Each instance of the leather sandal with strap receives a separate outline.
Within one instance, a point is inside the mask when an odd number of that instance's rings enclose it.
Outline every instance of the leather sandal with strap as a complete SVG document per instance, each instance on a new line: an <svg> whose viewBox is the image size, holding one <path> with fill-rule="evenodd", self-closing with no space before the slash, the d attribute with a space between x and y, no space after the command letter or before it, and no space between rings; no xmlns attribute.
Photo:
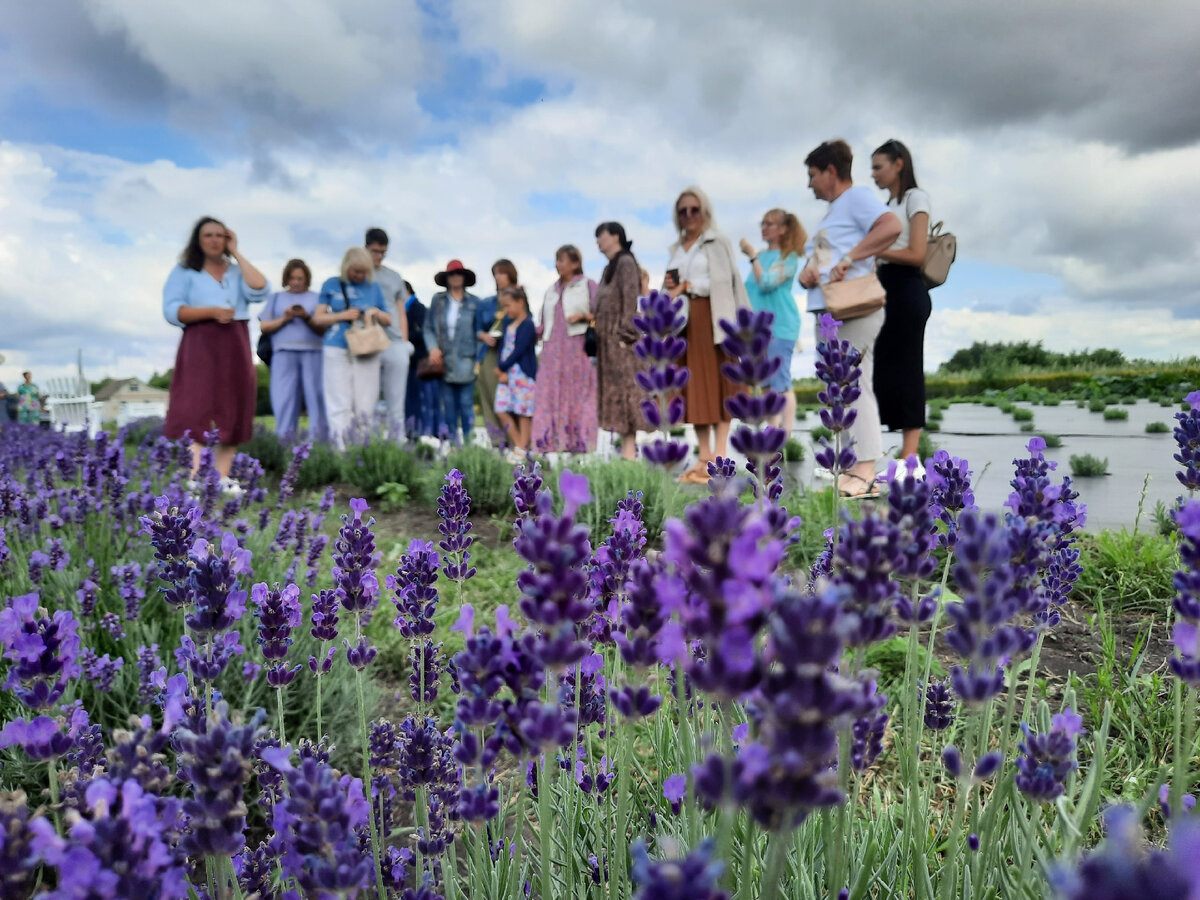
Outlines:
<svg viewBox="0 0 1200 900"><path fill-rule="evenodd" d="M850 490L839 485L838 492L840 498L856 500L876 498L880 496L879 485L873 481L869 481L854 473L842 473L842 478L850 479L861 486L861 490Z"/></svg>

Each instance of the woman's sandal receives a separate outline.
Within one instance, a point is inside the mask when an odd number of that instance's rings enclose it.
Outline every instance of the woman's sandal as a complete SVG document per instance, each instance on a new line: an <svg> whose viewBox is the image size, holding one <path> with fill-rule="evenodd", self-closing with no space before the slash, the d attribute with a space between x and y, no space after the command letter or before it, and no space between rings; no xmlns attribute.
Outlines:
<svg viewBox="0 0 1200 900"><path fill-rule="evenodd" d="M880 496L879 484L873 481L868 481L860 476L853 473L842 473L842 477L858 482L862 486L862 490L851 491L839 486L838 491L839 497L846 499L858 500L876 498Z"/></svg>
<svg viewBox="0 0 1200 900"><path fill-rule="evenodd" d="M692 467L679 476L678 481L681 484L707 484L709 480L707 460L700 460L697 464Z"/></svg>

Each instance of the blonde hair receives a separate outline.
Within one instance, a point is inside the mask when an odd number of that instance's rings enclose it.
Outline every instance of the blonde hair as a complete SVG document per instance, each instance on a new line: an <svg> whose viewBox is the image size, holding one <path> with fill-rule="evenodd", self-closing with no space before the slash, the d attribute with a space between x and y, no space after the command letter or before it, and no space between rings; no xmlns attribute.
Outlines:
<svg viewBox="0 0 1200 900"><path fill-rule="evenodd" d="M773 208L763 215L768 216L777 216L784 227L784 235L780 242L780 260L785 260L789 254L794 253L802 257L807 239L807 234L802 224L794 214L780 208Z"/></svg>
<svg viewBox="0 0 1200 900"><path fill-rule="evenodd" d="M685 231L679 218L678 211L680 200L685 196L690 195L695 197L699 203L704 227L703 231L715 226L715 221L711 202L708 196L702 189L695 185L691 185L681 191L672 208L672 216L676 230L680 235Z"/></svg>
<svg viewBox="0 0 1200 900"><path fill-rule="evenodd" d="M356 246L348 249L342 258L340 270L340 276L342 280L349 280L348 271L353 267L362 267L367 274L365 280L372 283L375 279L374 274L374 261L365 248Z"/></svg>

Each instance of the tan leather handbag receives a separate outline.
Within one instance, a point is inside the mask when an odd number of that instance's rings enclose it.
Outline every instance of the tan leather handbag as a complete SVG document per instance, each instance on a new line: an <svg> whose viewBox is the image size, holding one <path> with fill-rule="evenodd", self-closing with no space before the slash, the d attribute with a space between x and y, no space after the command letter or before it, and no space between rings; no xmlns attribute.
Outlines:
<svg viewBox="0 0 1200 900"><path fill-rule="evenodd" d="M925 258L920 270L927 287L941 286L947 279L949 270L956 257L956 238L954 234L943 230L943 223L939 221L930 227Z"/></svg>
<svg viewBox="0 0 1200 900"><path fill-rule="evenodd" d="M350 354L357 357L373 356L387 349L390 345L391 341L383 327L376 322L367 325L360 319L354 322L347 330L346 335L347 344Z"/></svg>
<svg viewBox="0 0 1200 900"><path fill-rule="evenodd" d="M886 291L874 272L866 276L829 283L822 283L820 287L825 301L826 311L837 320L848 320L863 317L883 308L886 301Z"/></svg>

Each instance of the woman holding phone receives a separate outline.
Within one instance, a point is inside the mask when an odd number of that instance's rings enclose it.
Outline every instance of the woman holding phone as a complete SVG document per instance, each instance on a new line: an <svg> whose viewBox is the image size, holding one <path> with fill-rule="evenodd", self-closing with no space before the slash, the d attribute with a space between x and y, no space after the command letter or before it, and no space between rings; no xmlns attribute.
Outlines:
<svg viewBox="0 0 1200 900"><path fill-rule="evenodd" d="M674 223L680 238L672 245L664 287L672 297L685 296L687 300L686 352L684 362L691 374L684 390L685 421L695 427L699 452L699 461L679 478L682 483L704 484L708 483L707 465L719 456L726 456L731 417L723 401L737 392L736 386L720 370L727 357L720 345L724 335L719 326L721 320L734 321L738 309L749 307L749 299L735 262L732 244L716 227L710 200L700 188L693 186L684 190L677 198L674 209Z"/></svg>
<svg viewBox="0 0 1200 900"><path fill-rule="evenodd" d="M188 435L192 440L193 479L198 472L206 433L216 434L214 466L220 476L222 491L235 494L243 489L228 477L238 445L251 437L257 392L257 381L249 340L249 303L263 301L267 294L267 279L240 253L237 235L216 218L205 216L195 224L186 247L163 288L163 312L167 322L183 329L171 381L168 411L162 433L175 441Z"/></svg>
<svg viewBox="0 0 1200 900"><path fill-rule="evenodd" d="M366 324L377 323L385 327L392 323L383 293L374 280L374 262L363 247L350 247L343 256L340 275L327 279L323 285L312 321L318 327L328 328L323 339L323 390L330 437L339 450L344 448L346 437L355 419L368 419L373 416L380 395L381 379L381 355L359 356L351 355L346 335L351 324L362 318Z"/></svg>
<svg viewBox="0 0 1200 900"><path fill-rule="evenodd" d="M309 417L309 435L316 440L323 439L326 431L323 389L323 329L312 322L319 296L311 290L311 271L302 259L292 259L283 268L282 282L287 290L272 294L260 315L260 331L271 338L270 397L278 436L289 437L296 434L302 400Z"/></svg>

